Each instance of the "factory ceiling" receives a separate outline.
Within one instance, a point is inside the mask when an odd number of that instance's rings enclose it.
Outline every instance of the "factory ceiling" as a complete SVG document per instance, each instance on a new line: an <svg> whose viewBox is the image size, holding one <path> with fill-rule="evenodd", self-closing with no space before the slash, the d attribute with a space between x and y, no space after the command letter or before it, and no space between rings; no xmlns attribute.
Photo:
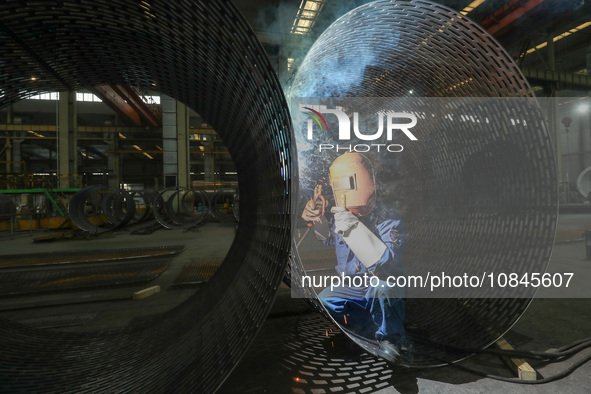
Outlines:
<svg viewBox="0 0 591 394"><path fill-rule="evenodd" d="M479 23L501 43L522 67L541 69L552 69L568 73L587 73L587 52L591 42L591 2L586 0L439 0L436 2L456 10ZM288 0L282 1L260 0L236 0L235 2L257 34L271 58L285 58L292 59L288 70L278 70L283 80L287 80L316 38L333 22L346 12L370 1L354 0L333 1L329 0ZM551 65L548 42L554 42L555 64ZM294 31L299 25L303 26L298 31Z"/></svg>
<svg viewBox="0 0 591 394"><path fill-rule="evenodd" d="M591 0L439 0L435 2L454 9L477 22L500 42L522 68L586 75L591 65L591 19ZM345 13L369 1L359 0L234 0L236 4L261 41L282 82L286 84L314 42L328 26ZM24 145L24 151L34 158L48 159L55 155L49 142L37 140ZM83 153L104 158L106 145L81 139L80 143ZM530 79L537 95L545 95L555 88L548 88L549 83ZM563 95L569 95L564 89L580 89L571 95L587 96L587 92L581 93L580 86L556 85Z"/></svg>

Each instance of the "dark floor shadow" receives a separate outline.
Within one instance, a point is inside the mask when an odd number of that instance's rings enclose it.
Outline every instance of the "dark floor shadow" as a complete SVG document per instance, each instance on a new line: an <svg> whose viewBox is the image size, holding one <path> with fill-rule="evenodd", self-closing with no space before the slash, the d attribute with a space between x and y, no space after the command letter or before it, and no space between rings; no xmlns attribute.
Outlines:
<svg viewBox="0 0 591 394"><path fill-rule="evenodd" d="M301 393L336 392L359 393L375 392L383 389L395 390L404 394L414 394L419 392L418 378L426 370L395 366L382 359L371 355L347 337L337 326L317 312L303 299L290 299L289 290L279 294L270 316L261 329L254 343L218 392L223 393ZM474 381L474 376L465 376L459 381L463 383ZM437 378L453 383L444 373Z"/></svg>
<svg viewBox="0 0 591 394"><path fill-rule="evenodd" d="M219 393L295 393L300 394L326 392L366 393L383 390L408 394L419 393L419 380L459 385L478 381L485 378L450 366L427 368L411 368L395 366L368 353L350 339L335 325L313 309L305 300L290 298L289 290L283 290L278 296L270 316L245 356L220 389ZM589 305L583 300L535 300L531 314L526 316L505 336L516 348L549 349L576 339L566 325L558 340L550 332L538 337L536 329L546 319L567 303L581 315L580 320L588 319L590 313L581 311ZM515 377L500 357L485 355L475 355L457 364L480 372L509 378ZM590 326L591 320L580 324Z"/></svg>

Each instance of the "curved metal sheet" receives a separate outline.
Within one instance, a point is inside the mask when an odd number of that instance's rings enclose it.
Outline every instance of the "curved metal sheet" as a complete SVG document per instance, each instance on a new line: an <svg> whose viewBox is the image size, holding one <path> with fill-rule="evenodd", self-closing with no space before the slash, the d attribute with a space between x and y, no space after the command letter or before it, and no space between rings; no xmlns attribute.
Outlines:
<svg viewBox="0 0 591 394"><path fill-rule="evenodd" d="M194 227L203 221L209 212L204 208L208 206L208 200L205 193L182 188L170 188L162 191L158 194L154 200L154 208L153 213L157 221L164 227L168 229L186 229ZM203 209L195 213L195 197L201 199Z"/></svg>
<svg viewBox="0 0 591 394"><path fill-rule="evenodd" d="M235 189L220 189L211 195L210 200L210 212L218 221L223 222L233 222L237 220L235 214L232 210L231 207L233 207L235 201L236 191ZM221 208L224 203L224 198L228 201L232 200L231 206L228 209L228 213L221 212Z"/></svg>
<svg viewBox="0 0 591 394"><path fill-rule="evenodd" d="M182 102L203 116L223 140L239 171L242 204L253 208L242 213L240 228L218 273L199 294L147 325L82 335L40 331L0 320L0 391L126 392L210 392L220 385L247 348L268 312L284 272L290 246L289 161L282 163L281 157L290 158L291 122L282 89L263 48L242 16L231 2L219 0L200 1L196 0L141 2L130 0L86 0L27 2L8 0L0 4L0 107L40 92L72 90L107 84L117 84L157 90Z"/></svg>
<svg viewBox="0 0 591 394"><path fill-rule="evenodd" d="M73 224L80 229L94 234L100 232L107 231L109 228L101 228L90 221L87 215L87 204L91 205L95 211L95 215L100 214L100 206L98 193L103 190L103 187L99 185L93 185L81 189L74 194L71 198L68 207L68 211L69 217Z"/></svg>
<svg viewBox="0 0 591 394"><path fill-rule="evenodd" d="M435 125L424 141L411 146L388 168L396 193L388 194L389 203L397 207L406 224L406 243L402 261L408 267L423 265L439 272L446 267L478 269L488 273L504 268L534 272L544 272L550 257L556 227L557 213L556 169L548 131L538 112L526 110L528 106L536 107L527 81L509 55L486 31L456 11L424 0L398 1L381 0L366 4L348 13L332 24L313 45L293 79L290 88L290 97L451 97L463 103L459 108L469 108L471 102L464 97L520 97L525 104L514 109L499 107L500 114L513 110L535 123L534 130L515 130L500 126L493 134L479 132L479 125L459 127L450 122ZM409 299L406 303L406 329L414 342L414 351L402 361L408 365L437 365L443 359L456 360L466 355L449 353L432 343L439 343L468 348L488 346L513 325L529 305L531 298L504 298L500 289L494 297L474 299ZM305 273L302 257L295 250L291 259L291 275L287 280L298 294L315 294L312 289L302 287L302 277ZM376 341L349 334L358 344L376 355ZM307 159L298 145L299 173L304 173ZM312 297L317 308L323 312L323 306Z"/></svg>
<svg viewBox="0 0 591 394"><path fill-rule="evenodd" d="M116 190L104 196L102 203L102 211L106 216L108 221L117 228L122 227L129 223L133 219L135 218L136 212L136 204L131 194L124 190Z"/></svg>

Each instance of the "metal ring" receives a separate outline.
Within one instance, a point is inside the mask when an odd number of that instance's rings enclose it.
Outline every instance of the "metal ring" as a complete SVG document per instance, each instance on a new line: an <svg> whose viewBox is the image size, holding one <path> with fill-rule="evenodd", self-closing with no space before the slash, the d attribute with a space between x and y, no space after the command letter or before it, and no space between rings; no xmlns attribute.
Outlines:
<svg viewBox="0 0 591 394"><path fill-rule="evenodd" d="M87 205L89 202L95 211L93 216L97 216L98 214L102 214L99 194L103 189L103 187L99 185L93 185L81 189L78 191L71 197L68 208L69 217L73 224L82 230L95 234L101 232L107 231L109 228L100 226L91 222L87 213Z"/></svg>
<svg viewBox="0 0 591 394"><path fill-rule="evenodd" d="M495 137L478 132L478 125L456 127L450 122L434 126L427 141L408 149L401 161L397 190L407 199L391 196L393 203L406 203L410 208L402 215L406 226L406 246L401 260L406 264L438 264L459 267L478 267L488 274L503 261L503 266L531 272L544 272L551 253L557 217L556 172L549 134L541 116L530 110L527 120L533 122L531 133L499 127ZM522 97L525 103L517 108L501 108L501 113L526 113L534 96L527 81L508 53L481 27L456 11L424 0L396 1L381 0L366 4L346 14L331 25L312 46L293 79L289 90L291 97L456 97L461 103L463 97ZM486 347L513 326L529 305L531 298L480 298L476 299L411 299L406 302L407 332L424 333L433 341L465 348ZM432 345L415 342L413 356L402 361L408 365L439 365L441 359L456 360L467 355L450 354ZM290 261L292 269L287 280L298 294L315 294L311 288L302 288L302 275L306 274L299 254L294 252ZM350 336L360 345L372 353L377 354L376 341ZM482 188L483 181L493 179L497 188ZM325 311L318 299L311 299L319 311ZM461 108L467 109L471 100L464 100Z"/></svg>
<svg viewBox="0 0 591 394"><path fill-rule="evenodd" d="M221 213L219 205L219 200L229 196L233 199L236 194L236 189L221 189L213 193L210 199L210 212L218 221L223 222L233 222L237 220L233 211L230 209L231 213Z"/></svg>
<svg viewBox="0 0 591 394"><path fill-rule="evenodd" d="M104 196L102 203L102 210L110 223L116 228L122 227L129 223L135 216L136 212L135 202L130 193L124 190L116 190ZM125 205L125 210L123 209L123 205Z"/></svg>
<svg viewBox="0 0 591 394"><path fill-rule="evenodd" d="M284 273L290 247L290 209L289 192L291 119L282 88L262 46L244 18L232 3L222 0L138 3L132 0L47 0L42 2L3 1L0 5L0 63L0 108L38 93L73 90L107 84L117 84L157 90L185 104L204 117L223 140L239 172L242 204L251 208L241 214L241 225L221 267L203 290L148 325L89 334L45 332L24 327L2 320L0 324L0 389L5 392L45 390L50 391L145 391L211 392L219 386L245 352L267 314Z"/></svg>

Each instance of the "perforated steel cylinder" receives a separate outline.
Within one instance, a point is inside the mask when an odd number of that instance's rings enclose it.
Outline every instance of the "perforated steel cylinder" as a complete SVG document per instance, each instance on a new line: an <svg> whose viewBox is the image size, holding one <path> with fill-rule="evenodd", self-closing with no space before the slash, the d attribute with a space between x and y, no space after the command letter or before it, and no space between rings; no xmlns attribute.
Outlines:
<svg viewBox="0 0 591 394"><path fill-rule="evenodd" d="M227 146L237 168L243 206L240 228L222 266L203 291L169 312L139 327L81 335L39 331L2 320L0 326L0 392L28 391L156 392L173 391L212 392L230 372L252 340L267 313L284 272L290 245L289 191L291 122L282 90L263 49L246 22L231 2L219 0L205 1L190 0L147 2L128 0L87 0L27 2L8 0L0 3L0 107L41 92L73 90L107 84L117 84L157 90L182 102L200 114L217 132Z"/></svg>
<svg viewBox="0 0 591 394"><path fill-rule="evenodd" d="M548 131L526 80L507 52L483 29L456 11L424 0L396 1L383 0L369 3L350 12L332 24L313 45L292 81L289 95L294 98L343 97L365 97L369 107L373 98L399 97L404 108L413 99L425 109L432 97L440 104L449 98L449 119L434 125L420 119L420 141L405 142L405 151L383 165L382 173L389 173L390 184L378 190L378 196L400 212L406 227L406 243L402 261L408 273L420 268L425 272L461 271L463 267L483 273L500 272L544 272L550 257L557 217L557 200L555 163ZM486 298L406 299L406 328L414 342L412 354L402 361L409 365L430 365L461 358L468 353L448 353L437 343L464 348L479 348L491 344L514 324L530 303L531 296L514 297L505 289L500 289ZM300 187L313 191L315 180L307 182L303 174L311 173L318 177L327 172L329 160L322 171L306 171L307 153L298 143ZM301 256L296 252L291 261L291 285L304 292L301 279L305 272ZM355 336L354 340L375 354L377 343ZM461 115L481 115L482 123L461 120ZM487 98L511 97L518 101L502 101L482 103ZM522 127L513 127L511 121L519 123ZM446 107L438 104L436 111Z"/></svg>

